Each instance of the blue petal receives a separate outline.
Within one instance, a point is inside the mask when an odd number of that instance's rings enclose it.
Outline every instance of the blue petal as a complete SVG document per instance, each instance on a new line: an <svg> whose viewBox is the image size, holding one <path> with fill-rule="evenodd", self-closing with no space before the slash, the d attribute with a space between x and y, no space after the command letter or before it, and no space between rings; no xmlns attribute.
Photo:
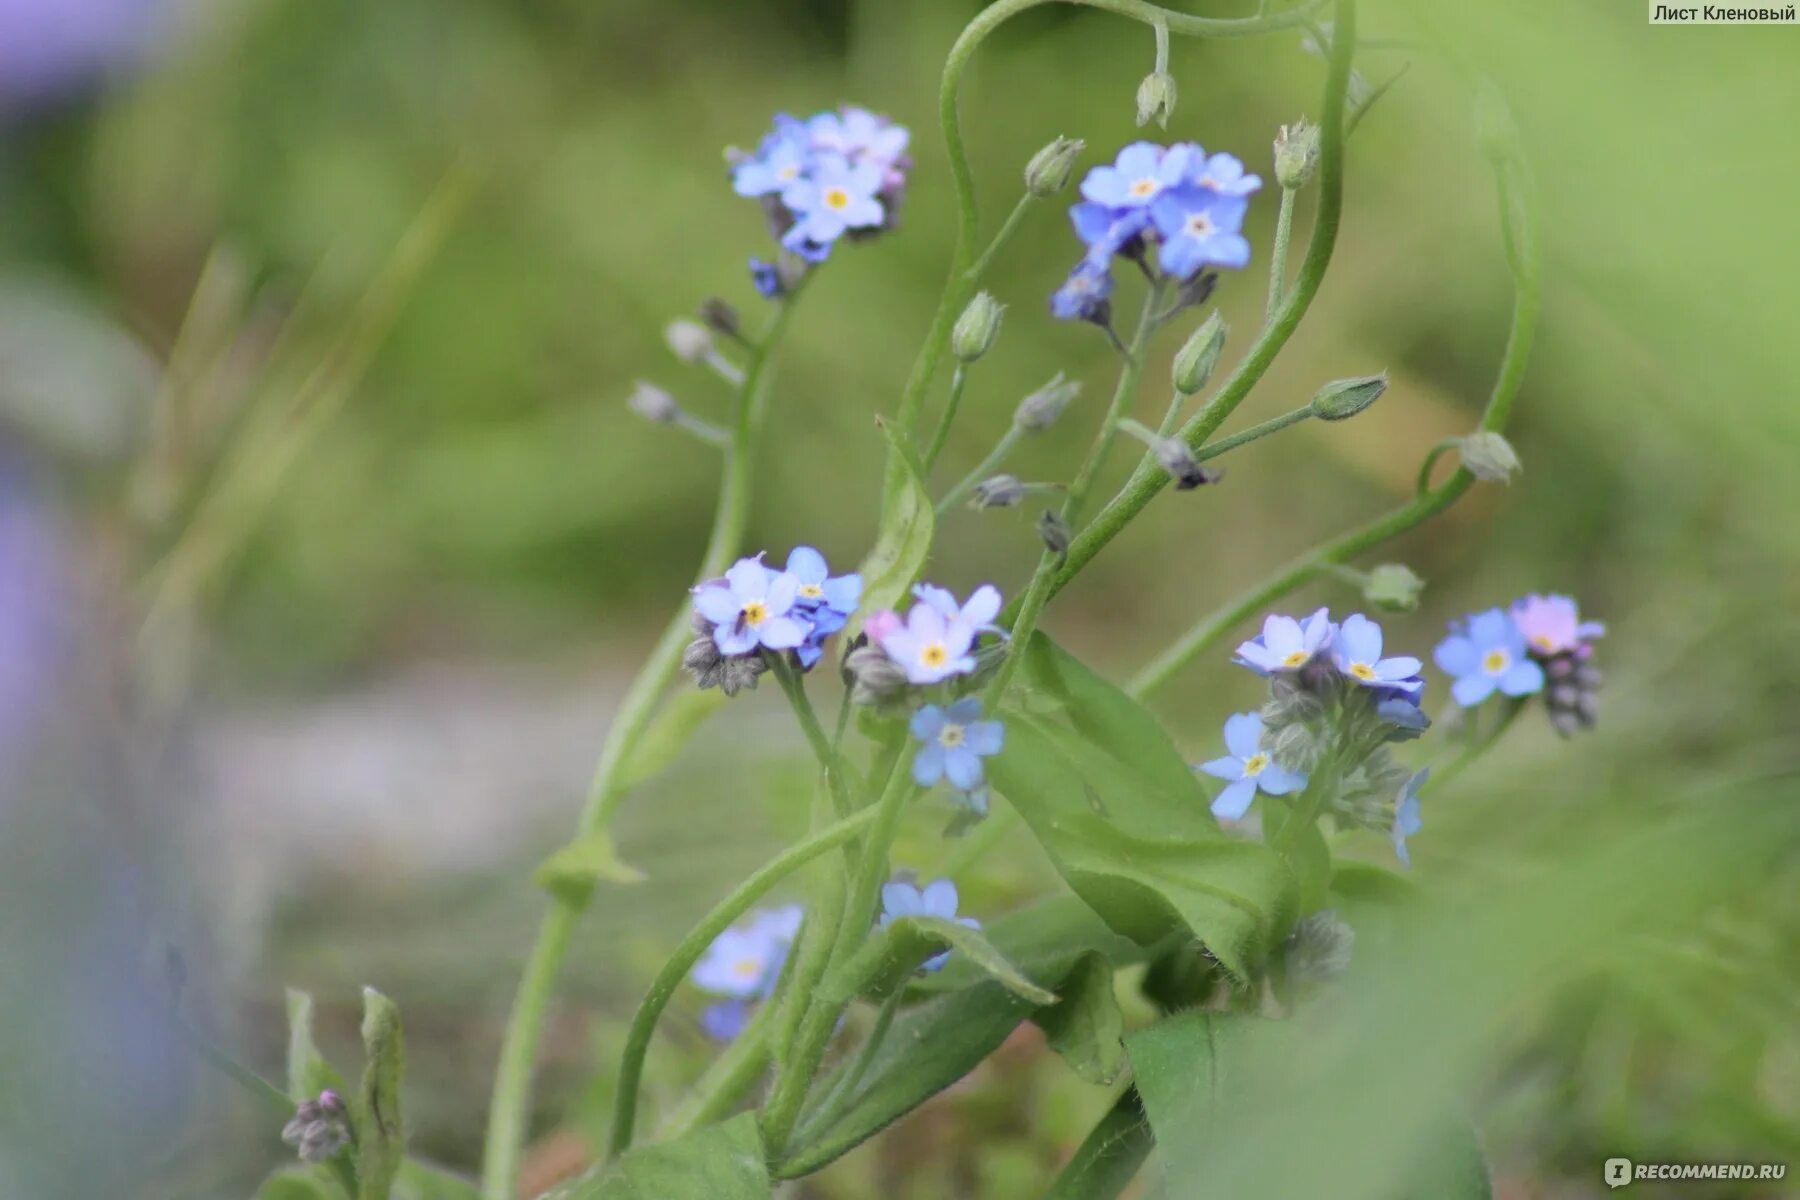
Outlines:
<svg viewBox="0 0 1800 1200"><path fill-rule="evenodd" d="M1513 697L1525 696L1537 692L1543 687L1545 679L1544 672L1539 664L1529 659L1521 659L1508 668L1500 677L1498 682L1499 688L1505 695Z"/></svg>
<svg viewBox="0 0 1800 1200"><path fill-rule="evenodd" d="M943 757L944 773L953 785L965 791L982 783L983 774L979 756L969 746L963 745L946 750Z"/></svg>
<svg viewBox="0 0 1800 1200"><path fill-rule="evenodd" d="M1216 817L1233 820L1242 818L1252 805L1256 794L1256 786L1253 780L1241 779L1228 785L1213 802L1211 810Z"/></svg>
<svg viewBox="0 0 1800 1200"><path fill-rule="evenodd" d="M1452 695L1456 702L1463 707L1468 708L1476 706L1493 693L1496 683L1493 678L1484 674L1465 676L1455 681L1452 687Z"/></svg>
<svg viewBox="0 0 1800 1200"><path fill-rule="evenodd" d="M802 583L823 584L828 576L828 568L825 559L815 548L808 546L797 546L791 552L786 565L786 571Z"/></svg>
<svg viewBox="0 0 1800 1200"><path fill-rule="evenodd" d="M1228 750L1239 759L1248 759L1259 751L1264 726L1260 714L1253 712L1233 714L1224 724L1224 739Z"/></svg>
<svg viewBox="0 0 1800 1200"><path fill-rule="evenodd" d="M921 891L921 906L923 915L949 919L955 918L959 901L957 889L953 881L946 879L938 879L925 886Z"/></svg>
<svg viewBox="0 0 1800 1200"><path fill-rule="evenodd" d="M1211 776L1230 781L1236 781L1244 778L1244 765L1241 759L1233 757L1221 757L1199 765L1198 769Z"/></svg>
<svg viewBox="0 0 1800 1200"><path fill-rule="evenodd" d="M936 741L930 741L920 750L913 760L912 773L916 783L923 787L934 786L945 774L945 750Z"/></svg>
<svg viewBox="0 0 1800 1200"><path fill-rule="evenodd" d="M909 723L909 730L913 738L920 741L928 741L936 737L945 724L945 716L943 710L937 705L927 704L915 711Z"/></svg>
<svg viewBox="0 0 1800 1200"><path fill-rule="evenodd" d="M967 725L979 719L982 715L982 707L980 697L970 695L960 698L952 703L947 710L948 720L958 724Z"/></svg>

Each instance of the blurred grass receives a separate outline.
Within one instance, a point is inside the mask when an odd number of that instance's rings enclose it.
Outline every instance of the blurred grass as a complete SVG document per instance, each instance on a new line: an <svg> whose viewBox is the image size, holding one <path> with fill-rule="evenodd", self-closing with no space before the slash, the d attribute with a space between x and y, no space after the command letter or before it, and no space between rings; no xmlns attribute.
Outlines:
<svg viewBox="0 0 1800 1200"><path fill-rule="evenodd" d="M587 642L628 664L686 583L710 513L716 468L708 452L626 413L631 380L654 378L702 414L722 411L721 387L662 349L661 325L716 293L755 313L742 261L768 248L758 212L724 187L719 149L756 140L770 113L858 100L913 126L916 167L901 234L841 252L810 291L780 367L752 542L857 558L870 532L881 443L870 417L891 407L943 277L952 213L933 118L940 56L976 4L741 2L498 5L475 0L267 1L223 11L157 70L7 129L0 255L9 274L53 274L160 351L172 338L207 254L224 244L248 266L260 311L284 313L312 279L296 337L320 349L453 160L473 169L476 194L358 393L321 437L214 600L220 646L206 682L215 695L315 694L424 656L493 655L551 662ZM1546 230L1545 319L1513 432L1527 469L1510 490L1486 488L1390 550L1432 581L1422 611L1389 624L1392 641L1423 652L1448 617L1532 590L1571 590L1610 625L1603 729L1571 744L1532 728L1428 807L1419 876L1497 889L1585 837L1686 811L1717 789L1767 788L1800 765L1800 525L1800 375L1791 352L1800 164L1787 117L1800 102L1794 28L1649 28L1632 4L1368 2L1365 34L1441 34L1509 96L1536 172ZM1355 136L1340 252L1311 317L1239 418L1245 424L1295 404L1325 379L1389 369L1394 387L1377 408L1347 425L1311 426L1233 455L1224 487L1160 499L1050 613L1058 637L1118 673L1293 551L1406 493L1422 449L1472 422L1497 361L1509 299L1490 195L1458 77L1429 52L1381 51L1362 66L1372 79L1412 65ZM1776 1143L1798 1114L1791 1001L1718 1029L1710 989L1760 995L1800 958L1792 867L1742 881L1744 893L1671 939L1725 963L1686 982L1610 964L1531 997L1488 1087L1499 1160L1530 1178L1588 1177L1600 1150L1631 1144L1705 1151ZM516 949L536 910L516 861L493 876L313 898L285 917L268 974L352 985L378 973L413 1021L422 1141L446 1161L468 1162ZM552 1039L545 1122L573 1098L576 1127L594 1127L608 1080L583 1082L672 937L798 820L801 780L747 788L729 765L756 737L734 709L698 756L629 810L625 847L656 881L593 922ZM1023 160L1057 133L1086 138L1091 163L1134 136L1130 96L1151 58L1148 32L1097 13L1055 7L1013 22L983 51L963 96L966 127L990 224L1012 202ZM909 1195L1025 1196L1102 1106L1029 1048L845 1164L819 1194L853 1196L904 1174ZM1060 369L1085 380L1089 394L1016 461L1022 477L1065 475L1110 385L1113 354L1093 332L1052 323L1043 302L1076 250L1058 205L1042 206L989 283L1010 309L999 346L980 367L941 467L946 482L981 457L1023 394ZM1276 125L1317 111L1322 65L1292 37L1174 46L1183 101L1168 132L1265 164ZM931 571L947 584L1018 586L1037 554L1030 512L951 516ZM1202 755L1223 712L1250 703L1256 687L1216 655L1158 697L1183 749ZM975 903L1004 908L1046 877L1034 853L1016 842ZM1218 297L1241 350L1262 313L1261 256ZM654 1098L665 1101L704 1050L689 1027L652 1060ZM922 814L901 861L929 870L938 814ZM87 465L70 500L103 513L115 486ZM1357 605L1341 585L1318 585L1293 604ZM1267 246L1274 204L1252 207L1252 243Z"/></svg>

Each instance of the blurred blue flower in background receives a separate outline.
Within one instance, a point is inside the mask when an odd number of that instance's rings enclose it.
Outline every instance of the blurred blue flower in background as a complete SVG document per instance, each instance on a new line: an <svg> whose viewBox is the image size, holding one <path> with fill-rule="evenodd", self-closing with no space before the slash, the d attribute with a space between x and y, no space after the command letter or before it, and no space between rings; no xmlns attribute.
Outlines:
<svg viewBox="0 0 1800 1200"><path fill-rule="evenodd" d="M1456 703L1469 708L1481 702L1498 690L1511 698L1532 694L1543 687L1545 676L1542 666L1528 658L1526 636L1506 613L1497 608L1475 614L1452 626L1452 635L1438 644L1433 655L1438 666L1456 679L1451 690Z"/></svg>
<svg viewBox="0 0 1800 1200"><path fill-rule="evenodd" d="M173 6L170 0L0 0L0 109L52 101L95 82L103 76L138 61L168 28Z"/></svg>
<svg viewBox="0 0 1800 1200"><path fill-rule="evenodd" d="M958 917L959 897L954 881L946 879L937 880L921 888L907 879L898 879L882 886L883 912L880 921L882 928L902 917L932 917L954 922L972 929L980 929L980 923L975 917ZM926 960L921 966L926 972L941 969L951 953L946 951Z"/></svg>

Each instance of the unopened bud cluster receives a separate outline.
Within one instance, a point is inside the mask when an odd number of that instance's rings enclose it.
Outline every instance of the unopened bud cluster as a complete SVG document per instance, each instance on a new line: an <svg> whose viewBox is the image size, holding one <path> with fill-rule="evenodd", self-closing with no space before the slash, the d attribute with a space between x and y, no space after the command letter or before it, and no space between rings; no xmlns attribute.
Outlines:
<svg viewBox="0 0 1800 1200"><path fill-rule="evenodd" d="M325 1089L317 1098L304 1101L298 1105L293 1116L281 1131L282 1141L295 1148L301 1160L310 1163L321 1163L336 1157L350 1142L347 1106L342 1098L335 1090Z"/></svg>

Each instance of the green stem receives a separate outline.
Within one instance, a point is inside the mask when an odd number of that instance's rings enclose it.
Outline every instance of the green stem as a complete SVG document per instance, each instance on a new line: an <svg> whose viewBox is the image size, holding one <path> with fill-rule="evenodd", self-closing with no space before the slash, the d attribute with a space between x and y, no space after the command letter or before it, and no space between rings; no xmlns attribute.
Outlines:
<svg viewBox="0 0 1800 1200"><path fill-rule="evenodd" d="M1060 515L1067 526L1073 529L1087 494L1119 430L1119 426L1138 391L1148 339L1155 326L1154 317L1163 291L1158 282L1146 287L1143 306L1110 403L1089 452L1070 485ZM998 706L1018 662L1018 650L1028 643L1050 594L1061 556L1048 550L1042 556L1011 627L1011 639L998 671L985 689L985 707L991 712Z"/></svg>
<svg viewBox="0 0 1800 1200"><path fill-rule="evenodd" d="M1060 1172L1045 1195L1045 1200L1112 1200L1123 1193L1138 1173L1154 1145L1154 1138L1136 1088L1131 1086L1096 1125Z"/></svg>
<svg viewBox="0 0 1800 1200"><path fill-rule="evenodd" d="M1435 464L1442 455L1455 448L1460 442L1460 438L1445 438L1434 444L1423 459L1418 474L1415 489L1415 497L1423 497L1431 491L1431 477Z"/></svg>
<svg viewBox="0 0 1800 1200"><path fill-rule="evenodd" d="M519 984L503 1038L493 1089L483 1161L482 1194L485 1200L512 1200L525 1136L532 1081L543 1018L575 927L590 897L560 893L542 921ZM750 356L708 544L696 578L701 581L720 576L739 552L748 519L754 451L765 416L769 369L790 318L797 295L782 303ZM619 783L630 749L651 721L656 702L678 670L682 653L692 634L686 602L677 610L626 693L605 738L576 830L577 840L605 828L626 793Z"/></svg>
<svg viewBox="0 0 1800 1200"><path fill-rule="evenodd" d="M1526 698L1508 698L1507 705L1500 718L1487 733L1467 746L1443 769L1435 769L1431 782L1433 787L1440 788L1456 778L1478 758L1496 743L1511 726L1526 706Z"/></svg>
<svg viewBox="0 0 1800 1200"><path fill-rule="evenodd" d="M949 394L928 448L922 459L924 470L928 475L939 456L947 440L949 432L960 406L967 380L968 371L966 365L959 363L954 370Z"/></svg>
<svg viewBox="0 0 1800 1200"><path fill-rule="evenodd" d="M1291 234L1296 194L1293 189L1283 187L1278 214L1277 224L1271 251L1270 278L1266 308L1265 324L1273 324L1280 307L1286 276L1288 251Z"/></svg>
<svg viewBox="0 0 1800 1200"><path fill-rule="evenodd" d="M1448 480L1384 515L1300 555L1258 585L1193 627L1147 666L1128 684L1128 691L1139 699L1161 685L1195 655L1211 647L1241 621L1308 582L1314 577L1420 525L1452 505L1472 484L1475 478L1460 466ZM1495 383L1477 429L1499 433L1508 421L1527 367L1541 305L1541 269L1536 210L1530 198L1522 162L1507 160L1495 165L1503 225L1517 248L1514 301L1510 328Z"/></svg>
<svg viewBox="0 0 1800 1200"><path fill-rule="evenodd" d="M1335 246L1343 203L1345 92L1349 76L1355 14L1354 0L1336 0L1336 26L1343 36L1334 37L1322 116L1318 206L1308 247L1291 292L1286 295L1276 315L1208 404L1178 434L1197 452L1259 382L1300 323L1318 291ZM1069 582L1170 482L1166 472L1137 472L1090 525L1075 540L1049 589L1052 596ZM1304 20L1304 10L1291 10L1280 17L1299 15L1295 20Z"/></svg>
<svg viewBox="0 0 1800 1200"><path fill-rule="evenodd" d="M771 670L788 699L805 736L818 761L832 799L836 819L843 820L853 809L849 771L838 755L835 741L827 736L807 695L803 678L796 671L783 651L768 655Z"/></svg>
<svg viewBox="0 0 1800 1200"><path fill-rule="evenodd" d="M1310 403L1271 418L1229 436L1207 443L1194 452L1196 461L1207 461L1241 446L1286 429L1315 415Z"/></svg>
<svg viewBox="0 0 1800 1200"><path fill-rule="evenodd" d="M889 1031L901 1005L906 989L902 987L893 991L880 1006L874 1024L850 1065L808 1117L806 1128L830 1128L842 1104L854 1097L856 1087L866 1074Z"/></svg>
<svg viewBox="0 0 1800 1200"><path fill-rule="evenodd" d="M946 493L936 506L935 515L940 519L953 508L967 499L979 483L990 477L1011 452L1025 432L1015 424L1001 437L987 456L967 475Z"/></svg>
<svg viewBox="0 0 1800 1200"><path fill-rule="evenodd" d="M888 778L882 798L873 808L865 809L858 816L874 815L875 826L863 844L862 858L831 958L834 963L848 958L867 936L875 918L881 884L886 879L888 855L908 800L920 790L905 767L904 753ZM807 1093L847 1002L817 1000L806 1013L790 1061L784 1064L761 1116L764 1142L772 1160L778 1160L785 1150Z"/></svg>
<svg viewBox="0 0 1800 1200"><path fill-rule="evenodd" d="M761 1005L741 1032L707 1069L682 1104L670 1117L660 1132L661 1139L670 1140L723 1119L737 1106L762 1075L770 1060L769 1034L776 1006L772 1001Z"/></svg>
<svg viewBox="0 0 1800 1200"><path fill-rule="evenodd" d="M786 850L750 876L712 910L677 946L674 953L656 976L629 1029L619 1073L609 1150L615 1156L630 1146L634 1126L638 1087L649 1042L659 1017L678 986L714 941L772 887L821 855L853 839L876 819L876 813L866 810L833 825Z"/></svg>
<svg viewBox="0 0 1800 1200"><path fill-rule="evenodd" d="M1028 192L1020 198L1003 222L1000 229L982 254L965 273L964 281L969 288L973 289L991 266L999 251L1010 239L1037 198Z"/></svg>

